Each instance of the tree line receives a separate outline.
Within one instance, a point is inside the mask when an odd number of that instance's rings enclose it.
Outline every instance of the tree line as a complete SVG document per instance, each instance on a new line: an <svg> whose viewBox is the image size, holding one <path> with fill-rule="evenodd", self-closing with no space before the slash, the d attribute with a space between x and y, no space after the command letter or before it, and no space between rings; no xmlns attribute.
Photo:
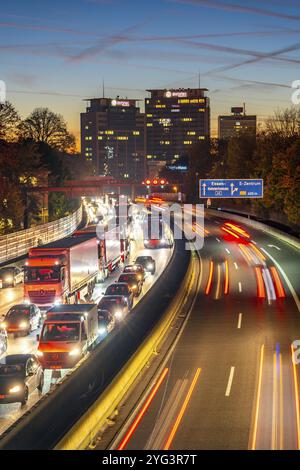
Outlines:
<svg viewBox="0 0 300 470"><path fill-rule="evenodd" d="M90 170L85 163L75 152L75 138L69 131L63 117L47 108L35 108L27 118L22 120L18 112L10 102L0 103L0 235L6 233L13 232L42 221L41 207L44 203L42 195L30 190L37 186L60 186L65 180L78 177L78 173L88 174ZM61 217L68 214L76 208L78 201L69 199L62 193L50 193L48 202L49 220Z"/></svg>
<svg viewBox="0 0 300 470"><path fill-rule="evenodd" d="M266 121L263 127L254 138L245 134L225 140L212 139L208 141L201 142L192 149L189 158L189 169L185 181L185 190L190 201L199 202L199 196L198 179L203 178L264 178L264 198L255 200L242 200L230 201L231 206L250 211L260 216L297 225L300 225L300 108L293 107L288 109L277 111L274 116ZM228 201L220 200L219 205L228 205Z"/></svg>

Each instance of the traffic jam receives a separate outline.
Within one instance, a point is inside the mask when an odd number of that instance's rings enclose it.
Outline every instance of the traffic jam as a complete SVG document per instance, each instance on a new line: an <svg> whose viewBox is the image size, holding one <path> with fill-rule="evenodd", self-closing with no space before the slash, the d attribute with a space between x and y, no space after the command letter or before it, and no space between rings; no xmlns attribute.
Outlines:
<svg viewBox="0 0 300 470"><path fill-rule="evenodd" d="M105 231L100 240L97 234L95 220L84 228L63 239L30 249L23 269L16 267L3 268L0 272L2 283L2 291L20 283L23 292L22 301L11 306L2 318L0 328L0 433L19 417L18 412L39 400L42 394L47 393L53 384L53 374L58 373L57 378L60 379L116 328L121 326L138 301L157 279L167 264L172 252L171 248L173 244L170 233L160 227L158 240L153 241L153 246L147 232L141 239L132 233L134 228L141 231L141 227L150 217L149 211L144 209L144 213L138 213L124 224ZM17 403L18 407L8 411L10 419L6 422L6 406ZM34 396L34 401L30 403L30 396ZM160 219L159 226L164 226Z"/></svg>

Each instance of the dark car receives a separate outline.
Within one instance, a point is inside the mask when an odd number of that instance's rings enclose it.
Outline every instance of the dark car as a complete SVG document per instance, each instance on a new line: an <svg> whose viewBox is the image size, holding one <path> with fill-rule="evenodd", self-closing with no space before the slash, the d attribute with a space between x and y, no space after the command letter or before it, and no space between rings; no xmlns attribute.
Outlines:
<svg viewBox="0 0 300 470"><path fill-rule="evenodd" d="M15 355L8 355L0 360L0 403L11 403L20 402L23 406L27 403L30 393L37 389L41 392L44 384L44 375L43 370L36 356L32 354L19 354Z"/></svg>
<svg viewBox="0 0 300 470"><path fill-rule="evenodd" d="M108 286L105 292L105 296L110 295L121 295L127 299L128 304L129 308L132 308L133 304L133 293L131 289L129 287L127 283L123 283L115 282L115 283Z"/></svg>
<svg viewBox="0 0 300 470"><path fill-rule="evenodd" d="M19 283L23 282L24 278L24 276L23 271L19 268L12 266L8 266L10 267L1 268L0 271L0 286L2 282L2 287L13 287L17 285Z"/></svg>
<svg viewBox="0 0 300 470"><path fill-rule="evenodd" d="M120 282L123 283L127 283L129 287L132 291L134 295L135 296L139 296L141 292L142 288L142 281L139 277L139 275L135 273L124 273L119 276L118 283Z"/></svg>
<svg viewBox="0 0 300 470"><path fill-rule="evenodd" d="M114 315L115 318L118 322L122 320L129 312L129 307L126 298L120 295L105 295L105 296L101 298L98 304L98 311L101 310L107 310Z"/></svg>
<svg viewBox="0 0 300 470"><path fill-rule="evenodd" d="M9 333L28 335L31 331L35 330L39 327L41 320L41 313L39 307L33 304L19 304L10 308L5 317L3 323L2 321L1 327L3 328Z"/></svg>
<svg viewBox="0 0 300 470"><path fill-rule="evenodd" d="M114 329L116 324L116 320L114 316L110 311L106 310L98 310L98 332L100 337L102 338L104 337Z"/></svg>
<svg viewBox="0 0 300 470"><path fill-rule="evenodd" d="M146 271L152 273L150 274L154 274L156 270L156 263L154 259L150 256L138 256L135 261L135 263L143 266L145 270Z"/></svg>
<svg viewBox="0 0 300 470"><path fill-rule="evenodd" d="M135 273L139 276L141 281L144 282L145 278L145 270L143 266L136 263L134 264L126 265L123 270L123 273Z"/></svg>
<svg viewBox="0 0 300 470"><path fill-rule="evenodd" d="M2 329L0 326L0 356L4 353L6 352L8 345L7 333L5 329Z"/></svg>

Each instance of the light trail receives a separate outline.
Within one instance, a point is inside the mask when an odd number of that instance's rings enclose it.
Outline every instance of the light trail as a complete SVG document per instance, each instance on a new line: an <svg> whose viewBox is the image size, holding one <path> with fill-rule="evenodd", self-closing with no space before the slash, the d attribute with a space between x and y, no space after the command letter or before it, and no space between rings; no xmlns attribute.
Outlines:
<svg viewBox="0 0 300 470"><path fill-rule="evenodd" d="M254 425L252 442L251 449L254 450L256 449L257 431L258 429L259 411L261 393L262 383L262 374L263 370L264 354L264 343L261 347L260 354L259 374L258 381L258 385L256 401L255 414L254 421Z"/></svg>
<svg viewBox="0 0 300 470"><path fill-rule="evenodd" d="M214 264L213 261L210 261L210 267L209 276L205 292L206 295L208 295L211 289L213 273L214 268Z"/></svg>

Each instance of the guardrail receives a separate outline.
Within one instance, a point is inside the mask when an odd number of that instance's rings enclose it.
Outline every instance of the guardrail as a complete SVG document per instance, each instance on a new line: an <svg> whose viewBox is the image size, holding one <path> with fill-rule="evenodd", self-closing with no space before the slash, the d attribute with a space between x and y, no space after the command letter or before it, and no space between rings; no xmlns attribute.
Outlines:
<svg viewBox="0 0 300 470"><path fill-rule="evenodd" d="M297 249L300 249L300 242L297 238L292 236L293 235L288 235L281 231L277 229L264 224L255 220L246 217L241 216L228 212L223 212L220 210L216 210L210 209L205 211L209 213L217 214L221 218L227 219L229 218L237 222L246 224L255 229L266 233L273 236L290 245Z"/></svg>
<svg viewBox="0 0 300 470"><path fill-rule="evenodd" d="M82 219L82 208L81 206L72 214L55 221L33 227L34 228L27 229L6 235L0 237L0 264L22 256L26 255L29 249L38 245L42 245L65 237L72 233L78 226Z"/></svg>
<svg viewBox="0 0 300 470"><path fill-rule="evenodd" d="M103 342L99 344L86 360L77 368L49 394L42 398L37 406L24 415L1 436L0 443L0 449L53 449L75 424L90 408L99 397L110 385L122 369L134 355L144 341L161 319L172 301L175 292L179 291L188 269L190 261L190 252L185 250L185 240L178 240L175 244L173 255L168 265L158 280L135 307L125 323L119 328L113 331Z"/></svg>

